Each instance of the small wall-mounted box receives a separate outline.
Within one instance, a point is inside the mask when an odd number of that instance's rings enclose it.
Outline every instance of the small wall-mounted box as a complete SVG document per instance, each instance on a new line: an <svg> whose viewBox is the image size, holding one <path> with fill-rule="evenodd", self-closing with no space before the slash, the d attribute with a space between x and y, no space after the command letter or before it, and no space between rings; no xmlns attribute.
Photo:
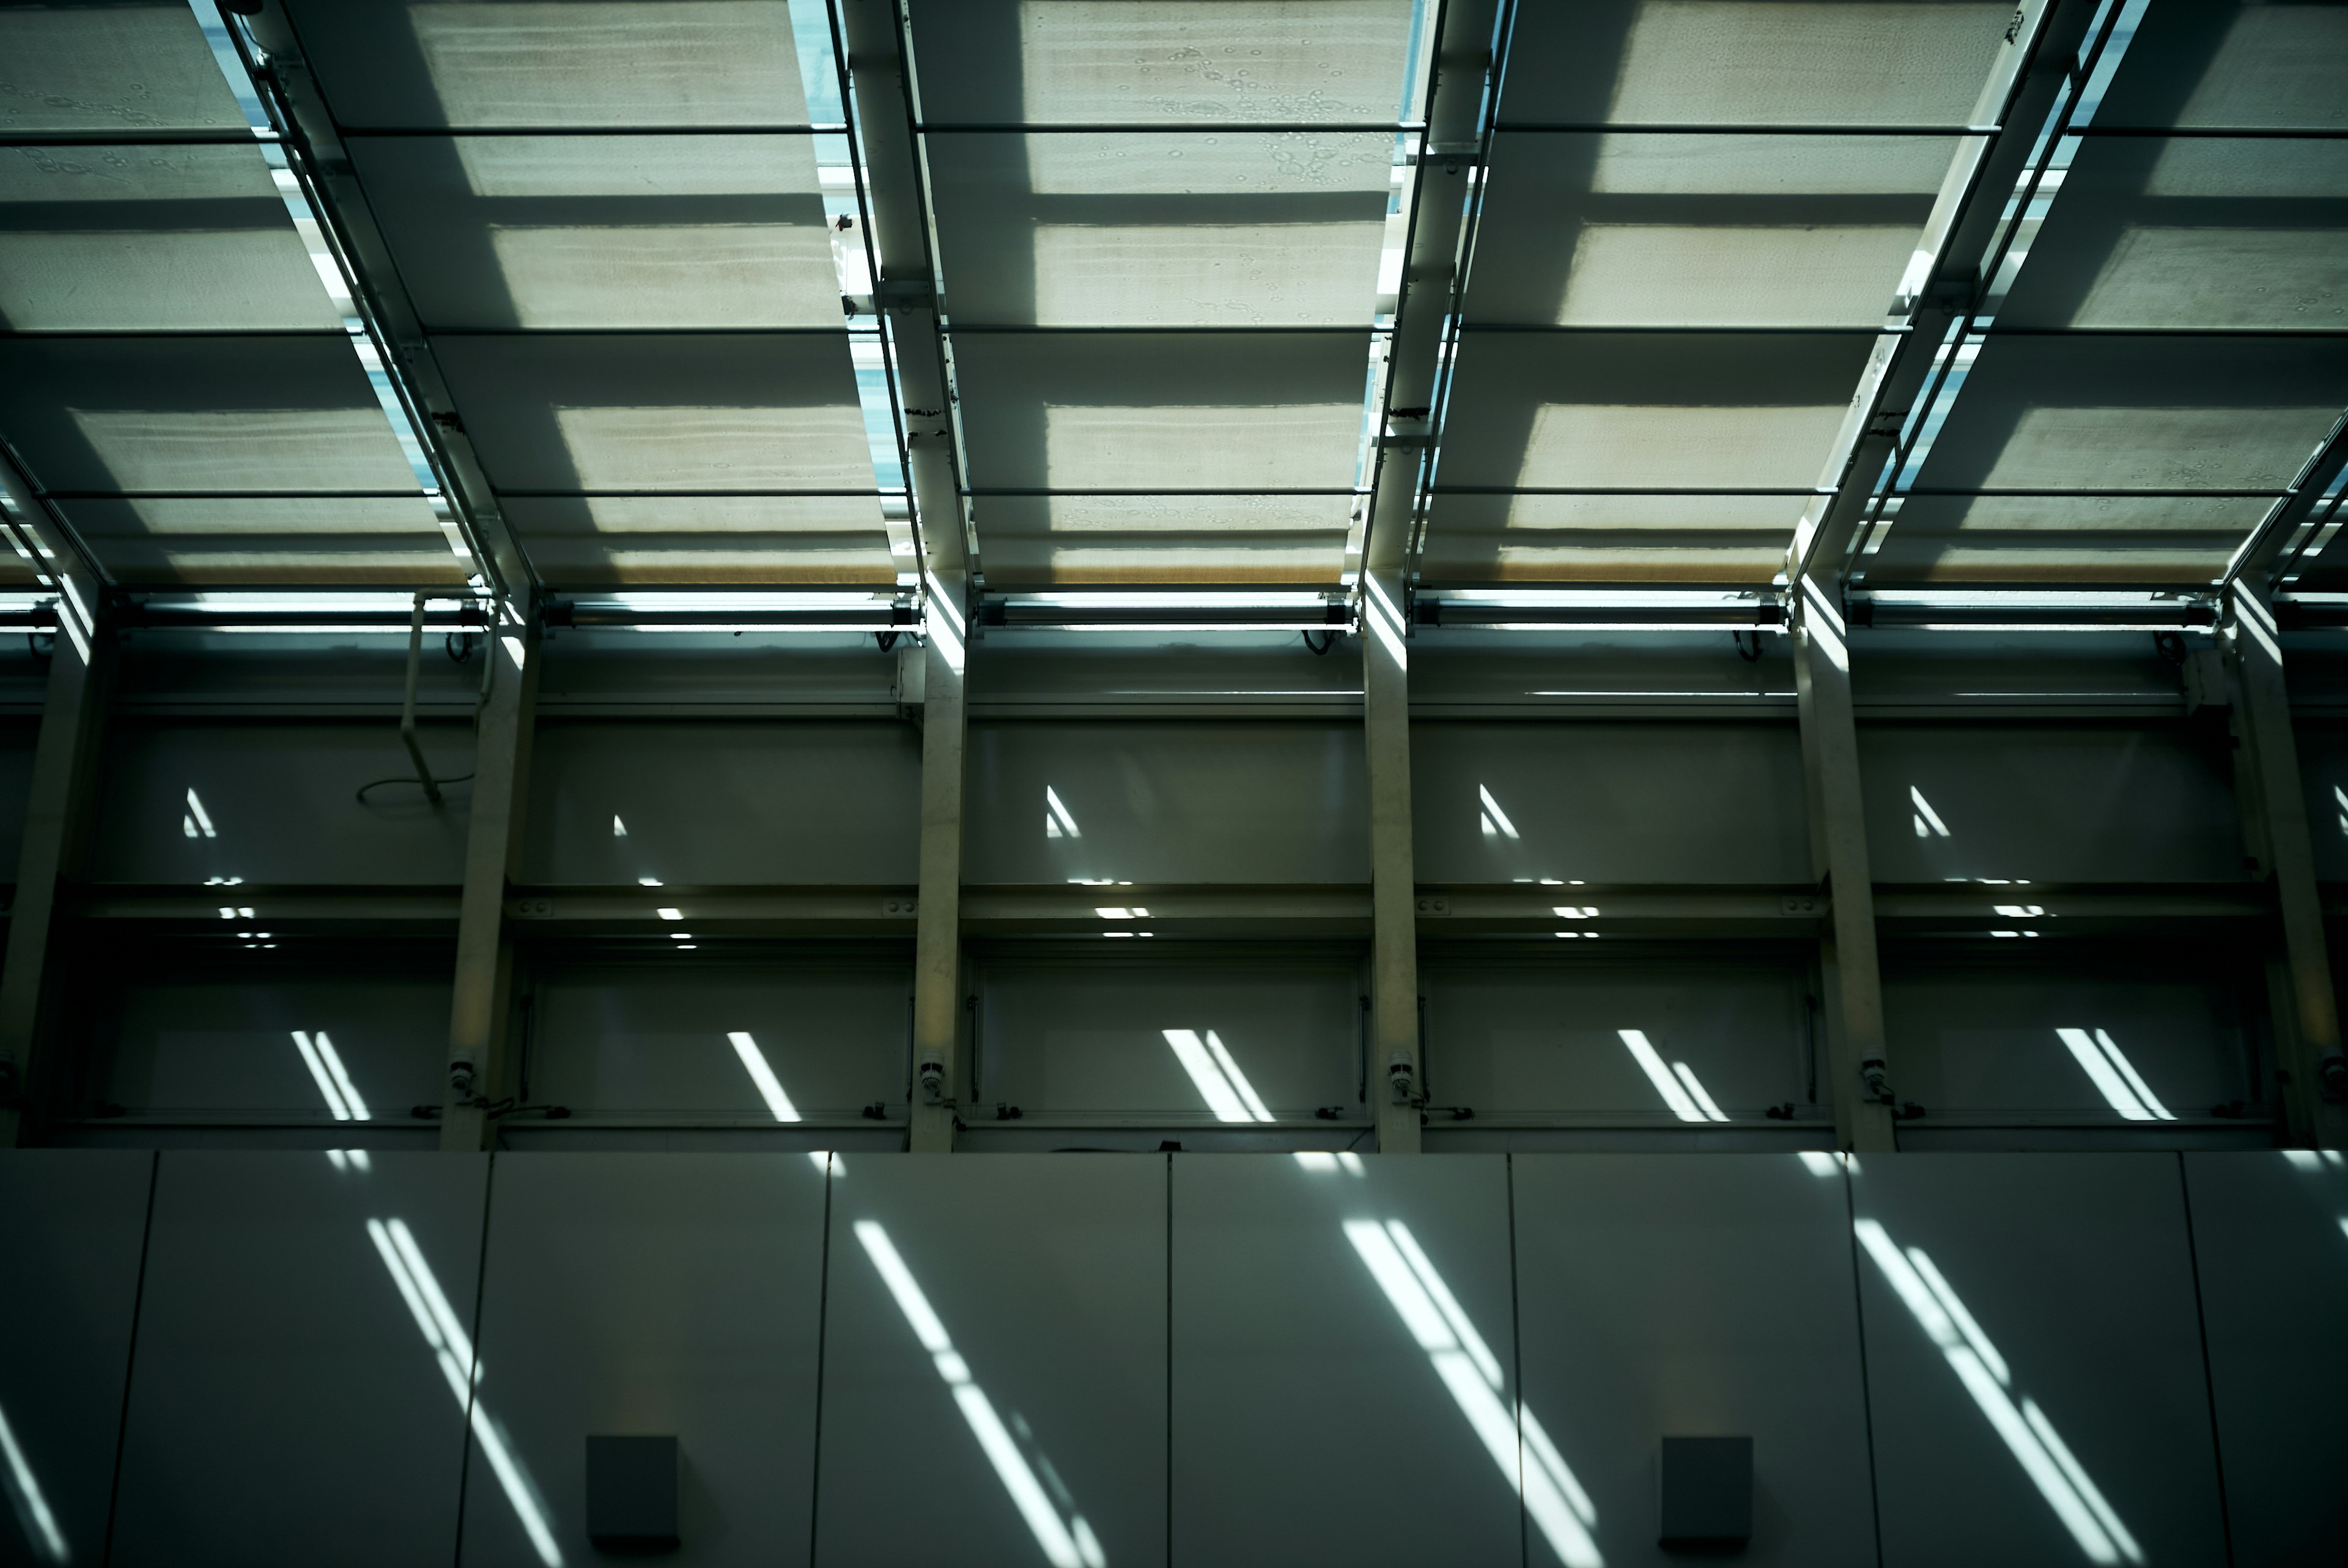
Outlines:
<svg viewBox="0 0 2348 1568"><path fill-rule="evenodd" d="M1659 1469L1659 1544L1667 1549L1723 1553L1740 1551L1749 1542L1752 1523L1753 1440L1749 1437L1663 1437Z"/></svg>
<svg viewBox="0 0 2348 1568"><path fill-rule="evenodd" d="M670 1550L678 1547L679 1450L675 1435L590 1436L586 1440L585 1532L600 1550L636 1553Z"/></svg>

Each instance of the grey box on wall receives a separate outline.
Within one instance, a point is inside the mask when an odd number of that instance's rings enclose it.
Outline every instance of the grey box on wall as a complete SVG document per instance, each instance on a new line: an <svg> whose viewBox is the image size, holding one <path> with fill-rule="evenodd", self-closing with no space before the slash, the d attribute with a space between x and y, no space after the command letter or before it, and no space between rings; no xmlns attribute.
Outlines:
<svg viewBox="0 0 2348 1568"><path fill-rule="evenodd" d="M585 1527L590 1539L602 1549L643 1552L676 1548L680 1541L678 1519L679 1457L677 1439L673 1435L590 1435L586 1440Z"/></svg>
<svg viewBox="0 0 2348 1568"><path fill-rule="evenodd" d="M1753 1440L1748 1436L1722 1437L1665 1437L1662 1440L1659 1471L1659 1543L1665 1547L1718 1552L1740 1550L1751 1538L1753 1507Z"/></svg>

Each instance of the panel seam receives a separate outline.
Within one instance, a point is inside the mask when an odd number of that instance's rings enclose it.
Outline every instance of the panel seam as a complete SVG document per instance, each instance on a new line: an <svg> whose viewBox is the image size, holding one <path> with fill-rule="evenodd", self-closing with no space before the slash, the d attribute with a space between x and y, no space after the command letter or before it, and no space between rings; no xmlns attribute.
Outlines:
<svg viewBox="0 0 2348 1568"><path fill-rule="evenodd" d="M813 1400L809 1506L809 1564L816 1561L819 1514L823 1399L827 1366L826 1352L829 1293L829 1271L834 1186L833 1165L840 1157L837 1150L826 1153L823 1175L824 1195L819 1266L818 1312L815 1393Z"/></svg>
<svg viewBox="0 0 2348 1568"><path fill-rule="evenodd" d="M461 1565L464 1553L470 1466L474 1447L473 1424L483 1357L482 1318L492 1217L493 1188L498 1158L494 1150L488 1153L481 1210L481 1229L477 1259L476 1286L470 1327L473 1342L472 1365L466 1369L468 1379L463 1423L460 1432L460 1457L452 1563Z"/></svg>
<svg viewBox="0 0 2348 1568"><path fill-rule="evenodd" d="M1884 1562L1882 1538L1879 1470L1872 1419L1872 1389L1866 1338L1864 1298L1857 1239L1855 1184L1847 1156L1843 1156L1843 1183L1846 1198L1846 1244L1850 1262L1854 1306L1854 1322L1861 1389L1861 1409L1866 1437L1871 1521L1878 1565Z"/></svg>
<svg viewBox="0 0 2348 1568"><path fill-rule="evenodd" d="M2235 1559L2215 1389L2192 1208L2189 1177L2183 1150L2176 1153L2189 1272L2192 1278L2198 1335L2204 1377L2205 1397L2209 1415L2219 1510L2225 1560L2230 1568Z"/></svg>
<svg viewBox="0 0 2348 1568"><path fill-rule="evenodd" d="M151 1243L153 1216L160 1184L160 1150L149 1153L149 1179L134 1289L132 1321L126 1356L122 1396L104 1534L99 1555L99 1563L110 1564L128 1434L139 1332L143 1321L144 1286Z"/></svg>

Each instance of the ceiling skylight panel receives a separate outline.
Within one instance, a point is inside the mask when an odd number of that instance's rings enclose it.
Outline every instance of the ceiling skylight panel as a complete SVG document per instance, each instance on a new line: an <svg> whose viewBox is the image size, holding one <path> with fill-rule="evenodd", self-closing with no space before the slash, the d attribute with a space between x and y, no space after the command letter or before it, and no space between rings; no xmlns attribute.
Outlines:
<svg viewBox="0 0 2348 1568"><path fill-rule="evenodd" d="M1558 489L1778 489L1811 487L1838 428L1870 340L1855 335L1590 333L1561 338L1543 333L1478 332L1464 338L1437 485L1444 488Z"/></svg>
<svg viewBox="0 0 2348 1568"><path fill-rule="evenodd" d="M343 313L327 294L258 149L252 146L0 148L0 325L18 331L340 330Z"/></svg>
<svg viewBox="0 0 2348 1568"><path fill-rule="evenodd" d="M2134 137L2085 138L2034 246L2033 264L2019 274L2000 319L2010 327L2337 329L2348 325L2348 145L2336 140L2271 138L2173 138Z"/></svg>
<svg viewBox="0 0 2348 1568"><path fill-rule="evenodd" d="M1382 124L1401 119L1415 13L1408 0L1018 0L1020 119L1032 124L1164 124L1218 121L1244 124Z"/></svg>
<svg viewBox="0 0 2348 1568"><path fill-rule="evenodd" d="M565 493L586 491L717 492L835 490L868 494L875 487L872 457L852 375L839 333L763 336L593 336L455 337L439 339L436 349L490 477L502 489Z"/></svg>
<svg viewBox="0 0 2348 1568"><path fill-rule="evenodd" d="M254 586L333 582L458 586L465 582L469 566L448 549L432 509L422 497L152 497L129 499L68 499L54 503L112 579L127 586Z"/></svg>
<svg viewBox="0 0 2348 1568"><path fill-rule="evenodd" d="M1361 414L1359 403L1074 405L1045 403L1042 407L1045 475L1053 488L1159 490L1206 487L1236 491L1351 486Z"/></svg>
<svg viewBox="0 0 2348 1568"><path fill-rule="evenodd" d="M1991 335L1914 482L1919 490L2281 490L2327 434L2348 398L2348 361L2327 340L2143 335Z"/></svg>
<svg viewBox="0 0 2348 1568"><path fill-rule="evenodd" d="M2341 67L2348 57L2348 7L2322 4L2278 5L2199 0L2195 5L2160 7L2144 41L2132 51L2129 70L2114 86L2102 123L2130 128L2327 129L2348 128L2348 95L2342 91Z"/></svg>
<svg viewBox="0 0 2348 1568"><path fill-rule="evenodd" d="M2223 568L2234 547L2260 521L2271 503L2265 497L2130 495L1912 495L1905 498L1899 526L1869 564L1869 580L1877 584L1940 581L2034 583L2069 581L2109 585L2210 580Z"/></svg>
<svg viewBox="0 0 2348 1568"><path fill-rule="evenodd" d="M1378 271L1395 181L1394 135L1297 131L1149 135L938 135L928 138L953 321L967 324L1041 326L1368 325L1377 308Z"/></svg>
<svg viewBox="0 0 2348 1568"><path fill-rule="evenodd" d="M1354 485L1367 331L1359 333L964 333L957 339L974 490L1167 492L1170 491L1350 490Z"/></svg>
<svg viewBox="0 0 2348 1568"><path fill-rule="evenodd" d="M2011 3L1909 3L1878 0L1575 0L1575 4L1520 7L1512 40L1503 122L1514 125L1885 125L1957 126L1966 125L2015 11Z"/></svg>
<svg viewBox="0 0 2348 1568"><path fill-rule="evenodd" d="M222 494L376 491L417 495L414 475L347 343L338 335L150 339L20 339L0 343L0 423L49 489L100 493L151 490Z"/></svg>
<svg viewBox="0 0 2348 1568"><path fill-rule="evenodd" d="M1479 225L1468 305L1470 319L1532 326L1879 326L1900 284L1957 143L1939 137L1777 136L1506 131L1498 138Z"/></svg>
<svg viewBox="0 0 2348 1568"><path fill-rule="evenodd" d="M793 7L783 0L664 0L656 5L573 3L570 0L508 0L499 5L427 0L404 5L334 0L294 0L292 6L309 53L333 87L338 118L353 128L635 128L804 126L812 122L795 43Z"/></svg>
<svg viewBox="0 0 2348 1568"><path fill-rule="evenodd" d="M1317 495L990 496L980 498L975 511L987 545L989 581L997 584L1169 582L1336 582L1343 564L1353 497L1340 493Z"/></svg>
<svg viewBox="0 0 2348 1568"><path fill-rule="evenodd" d="M210 56L192 15L184 4L77 6L10 5L0 8L0 137L36 132L242 129L247 123Z"/></svg>
<svg viewBox="0 0 2348 1568"><path fill-rule="evenodd" d="M475 329L839 327L843 321L840 291L813 136L705 137L670 135L354 138L350 145L419 313L430 327Z"/></svg>
<svg viewBox="0 0 2348 1568"><path fill-rule="evenodd" d="M514 497L505 503L507 519L520 532L536 568L550 583L566 586L675 585L755 580L802 583L894 584L896 568L875 496L610 497Z"/></svg>

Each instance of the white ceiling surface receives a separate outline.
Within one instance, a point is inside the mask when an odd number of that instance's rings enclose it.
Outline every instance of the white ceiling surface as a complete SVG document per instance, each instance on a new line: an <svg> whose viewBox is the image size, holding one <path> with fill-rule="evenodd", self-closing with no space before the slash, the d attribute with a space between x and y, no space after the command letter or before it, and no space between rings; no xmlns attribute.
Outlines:
<svg viewBox="0 0 2348 1568"><path fill-rule="evenodd" d="M462 426L535 572L549 588L901 583L887 528L903 508L873 319L844 309L865 242L821 0L288 0L293 23ZM1343 586L1359 533L1434 7L1405 0L913 0L910 23L942 302L955 373L978 566L988 586ZM1966 0L1588 0L1518 7L1472 235L1440 443L1413 563L1426 585L1769 585L1819 485L1833 483L1853 395L1953 163L1989 129L1982 96L2013 6ZM2348 405L2348 5L2150 5L1908 495L1860 564L1869 583L2191 587L2219 573ZM0 11L0 433L106 569L125 585L448 584L464 577L345 338L340 316L187 6L156 1Z"/></svg>

